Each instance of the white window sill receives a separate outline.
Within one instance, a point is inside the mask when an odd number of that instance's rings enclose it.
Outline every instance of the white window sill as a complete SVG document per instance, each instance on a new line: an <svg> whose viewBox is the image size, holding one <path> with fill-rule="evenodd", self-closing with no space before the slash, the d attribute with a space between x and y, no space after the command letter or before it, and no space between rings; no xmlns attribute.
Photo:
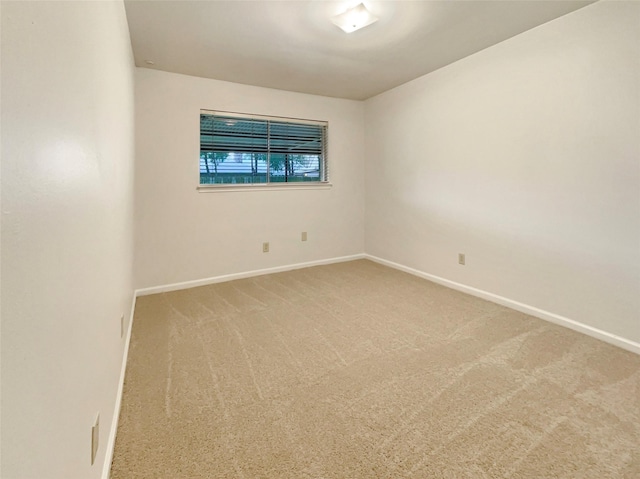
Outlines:
<svg viewBox="0 0 640 479"><path fill-rule="evenodd" d="M298 183L291 183L286 185L280 184L230 184L208 185L199 185L196 190L201 193L206 193L252 191L301 190L324 189L322 190L330 189L333 185L330 183L316 183L312 184Z"/></svg>

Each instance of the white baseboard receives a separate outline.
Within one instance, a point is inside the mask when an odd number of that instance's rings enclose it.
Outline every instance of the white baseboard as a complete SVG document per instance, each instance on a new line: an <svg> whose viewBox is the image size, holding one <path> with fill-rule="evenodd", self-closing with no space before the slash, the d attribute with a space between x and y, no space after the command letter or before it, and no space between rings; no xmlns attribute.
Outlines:
<svg viewBox="0 0 640 479"><path fill-rule="evenodd" d="M136 300L135 292L132 299L130 315L127 328L120 375L118 388L110 432L107 442L102 475L102 479L109 479L111 466L113 458L116 437L121 406L126 368L132 329Z"/></svg>
<svg viewBox="0 0 640 479"><path fill-rule="evenodd" d="M316 266L350 261L365 258L365 254L357 254L355 255L345 256L294 264L230 274L189 281L139 289L135 290L135 296L142 296L185 289L217 283L252 277L269 274Z"/></svg>
<svg viewBox="0 0 640 479"><path fill-rule="evenodd" d="M640 355L640 344L630 340L559 315L525 304L488 292L414 269L400 264L371 255L365 253L364 258L422 278L465 293L499 304L524 313L568 328L606 342Z"/></svg>

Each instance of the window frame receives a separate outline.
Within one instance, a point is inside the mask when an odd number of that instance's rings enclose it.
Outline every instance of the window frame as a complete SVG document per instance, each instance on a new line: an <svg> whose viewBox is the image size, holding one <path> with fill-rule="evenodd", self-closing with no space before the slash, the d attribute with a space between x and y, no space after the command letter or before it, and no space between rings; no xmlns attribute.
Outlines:
<svg viewBox="0 0 640 479"><path fill-rule="evenodd" d="M200 109L199 119L203 115L208 115L241 120L245 119L279 123L290 123L296 125L314 125L322 128L321 153L319 160L319 179L315 181L293 181L289 182L269 181L270 156L272 152L268 151L266 163L267 167L266 182L262 183L200 183L201 179L200 158L202 154L202 125L200 119L199 123L200 141L198 176L198 185L197 190L204 192L227 191L250 191L312 189L326 189L332 186L329 176L328 153L328 136L329 122L325 120L316 120L286 117L215 110ZM269 143L269 137L266 142Z"/></svg>

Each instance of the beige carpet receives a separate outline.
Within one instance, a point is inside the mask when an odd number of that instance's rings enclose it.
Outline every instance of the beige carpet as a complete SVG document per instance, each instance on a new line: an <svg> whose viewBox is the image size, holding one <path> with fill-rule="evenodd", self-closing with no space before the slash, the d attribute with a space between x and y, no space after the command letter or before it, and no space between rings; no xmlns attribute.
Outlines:
<svg viewBox="0 0 640 479"><path fill-rule="evenodd" d="M640 357L583 335L365 260L294 271L138 298L112 472L112 479L177 478L452 478L640 478Z"/></svg>

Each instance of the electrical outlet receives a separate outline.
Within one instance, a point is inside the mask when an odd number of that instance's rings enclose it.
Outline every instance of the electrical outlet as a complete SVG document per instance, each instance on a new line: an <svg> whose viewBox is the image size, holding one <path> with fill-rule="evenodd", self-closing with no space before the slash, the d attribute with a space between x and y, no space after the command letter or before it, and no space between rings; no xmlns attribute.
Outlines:
<svg viewBox="0 0 640 479"><path fill-rule="evenodd" d="M458 255L458 262L460 265L464 265L466 264L466 260L465 255L466 254L460 253Z"/></svg>
<svg viewBox="0 0 640 479"><path fill-rule="evenodd" d="M263 253L268 253L269 251L269 242L264 242L263 245Z"/></svg>
<svg viewBox="0 0 640 479"><path fill-rule="evenodd" d="M301 241L307 241L307 232L302 232L301 235Z"/></svg>
<svg viewBox="0 0 640 479"><path fill-rule="evenodd" d="M91 434L91 465L94 464L98 449L99 439L99 422L100 416L98 412L95 423L92 427Z"/></svg>
<svg viewBox="0 0 640 479"><path fill-rule="evenodd" d="M124 336L124 314L122 314L120 320L121 338Z"/></svg>

